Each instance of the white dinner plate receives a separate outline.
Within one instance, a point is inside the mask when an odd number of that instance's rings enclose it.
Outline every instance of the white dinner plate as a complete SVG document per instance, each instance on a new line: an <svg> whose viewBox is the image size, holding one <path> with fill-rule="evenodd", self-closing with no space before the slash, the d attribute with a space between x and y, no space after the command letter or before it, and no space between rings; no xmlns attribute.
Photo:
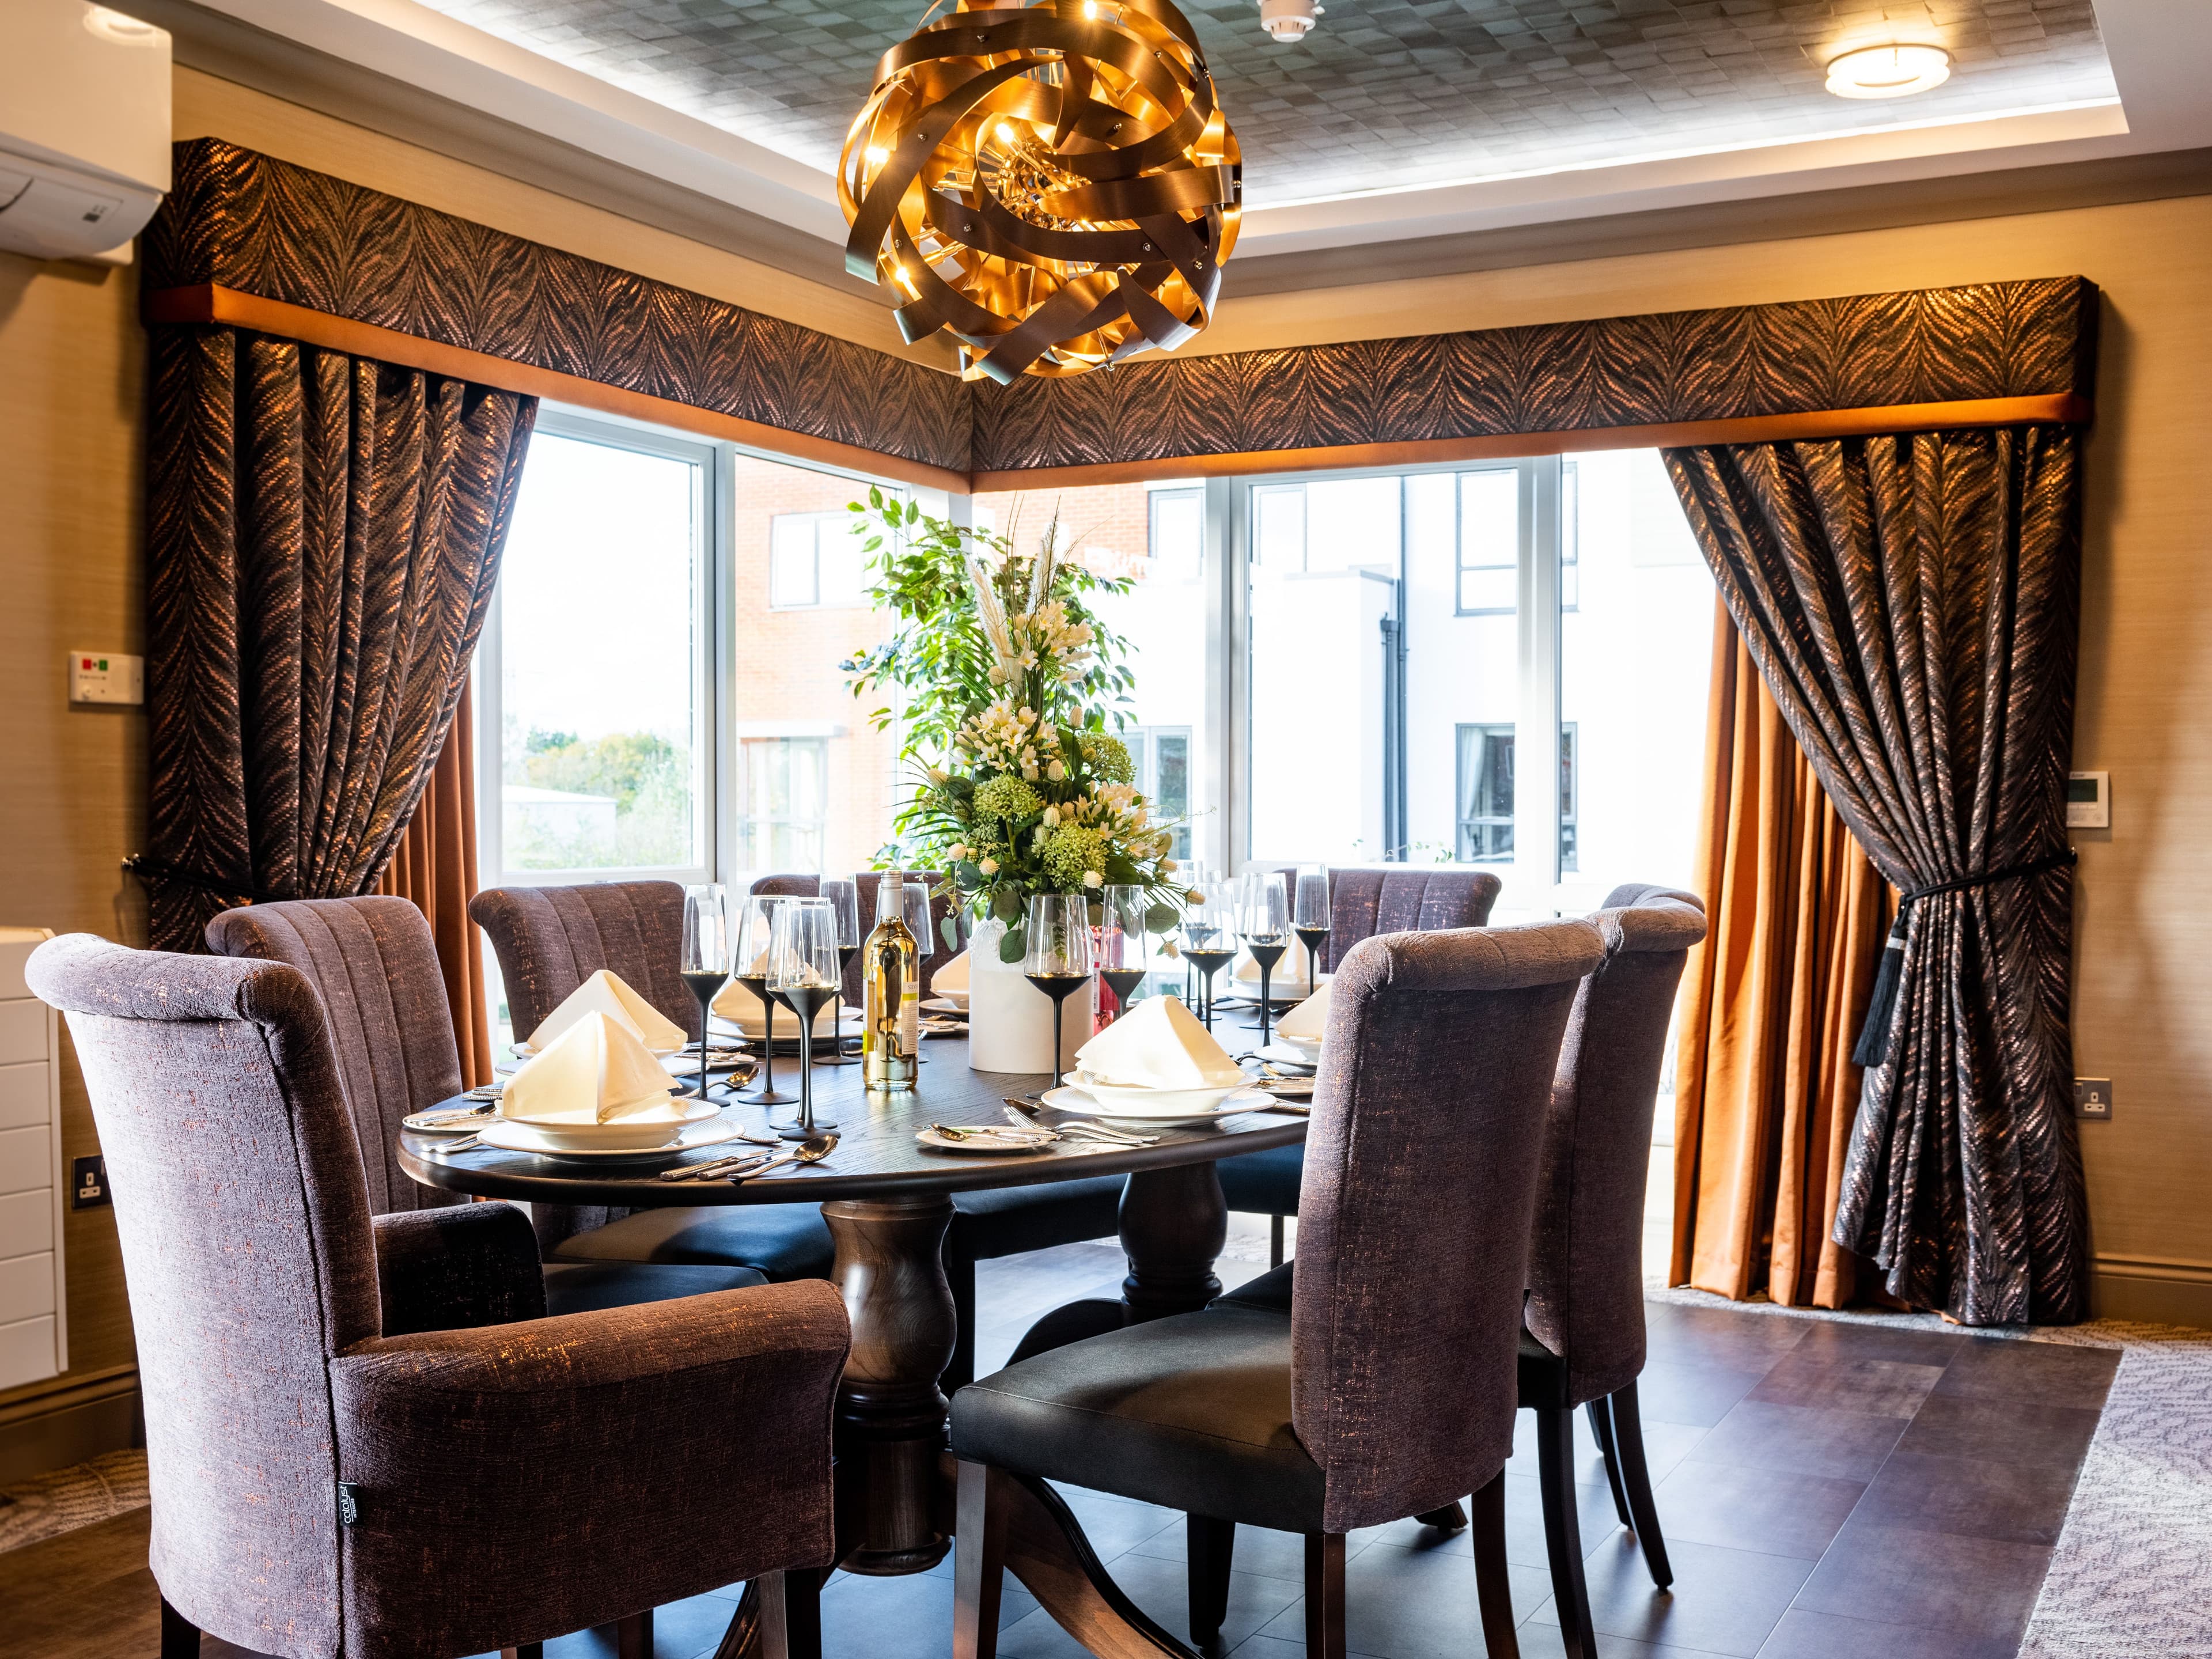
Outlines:
<svg viewBox="0 0 2212 1659"><path fill-rule="evenodd" d="M1007 1139L986 1141L945 1137L932 1127L915 1133L918 1144L935 1151L970 1155L1006 1156L1022 1156L1049 1149L1055 1143L1042 1134L1031 1138L1021 1137L1018 1131L1009 1130Z"/></svg>
<svg viewBox="0 0 2212 1659"><path fill-rule="evenodd" d="M510 1052L518 1059L526 1060L535 1056L537 1051L532 1044L526 1041L517 1041L510 1043ZM665 1059L681 1053L681 1048L648 1048L647 1052L658 1059Z"/></svg>
<svg viewBox="0 0 2212 1659"><path fill-rule="evenodd" d="M742 1036L754 1042L766 1036L765 1021L756 1030L717 1013L710 1022L710 1033L716 1037ZM836 1024L839 1036L859 1036L864 1022L860 1012L846 1004ZM792 1015L779 1006L776 1024L776 1042L798 1041ZM832 1036L828 1023L817 1020L815 1026L816 1041L827 1042Z"/></svg>
<svg viewBox="0 0 2212 1659"><path fill-rule="evenodd" d="M1312 1069L1317 1068L1319 1058L1319 1044L1316 1045L1310 1054L1297 1047L1278 1039L1252 1051L1255 1057L1282 1065Z"/></svg>
<svg viewBox="0 0 2212 1659"><path fill-rule="evenodd" d="M1096 1118L1111 1122L1158 1127L1198 1126L1250 1111L1270 1109L1276 1104L1272 1096L1255 1087L1237 1088L1212 1109L1200 1111L1158 1112L1133 1111L1119 1107L1109 1107L1079 1086L1066 1085L1039 1096L1042 1103L1071 1116Z"/></svg>
<svg viewBox="0 0 2212 1659"><path fill-rule="evenodd" d="M921 1000L919 1006L922 1011L964 1016L969 1011L964 998L956 1000L949 996L936 996Z"/></svg>
<svg viewBox="0 0 2212 1659"><path fill-rule="evenodd" d="M683 1116L676 1121L604 1125L590 1129L558 1129L502 1117L496 1118L483 1130L484 1143L514 1150L564 1156L645 1155L702 1143L684 1138L694 1128L714 1122L721 1109L694 1097L681 1097L675 1099Z"/></svg>
<svg viewBox="0 0 2212 1659"><path fill-rule="evenodd" d="M967 990L952 988L933 987L933 1000L943 1001L964 1012L969 1006L970 993Z"/></svg>
<svg viewBox="0 0 2212 1659"><path fill-rule="evenodd" d="M1141 1115L1212 1111L1221 1101L1243 1085L1243 1081L1187 1089L1170 1090L1106 1083L1079 1065L1073 1077L1074 1083L1102 1104Z"/></svg>

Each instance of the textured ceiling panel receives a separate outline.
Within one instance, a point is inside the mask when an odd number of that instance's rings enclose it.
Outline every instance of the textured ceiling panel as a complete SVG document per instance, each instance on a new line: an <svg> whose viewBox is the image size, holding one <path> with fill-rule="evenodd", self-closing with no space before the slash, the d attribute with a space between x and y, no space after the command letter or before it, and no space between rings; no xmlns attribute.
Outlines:
<svg viewBox="0 0 2212 1659"><path fill-rule="evenodd" d="M1258 207L1334 194L1648 156L1666 151L1765 143L2114 96L2090 0L1329 0L1320 25L1304 44L1278 46L1261 32L1255 0L1187 0L1244 151L1248 204ZM833 166L848 124L868 91L876 59L921 19L923 0L422 0L438 11L824 170ZM1844 101L1824 92L1824 64L1844 50L1893 41L1939 43L1954 54L1953 79L1933 92L1898 102Z"/></svg>

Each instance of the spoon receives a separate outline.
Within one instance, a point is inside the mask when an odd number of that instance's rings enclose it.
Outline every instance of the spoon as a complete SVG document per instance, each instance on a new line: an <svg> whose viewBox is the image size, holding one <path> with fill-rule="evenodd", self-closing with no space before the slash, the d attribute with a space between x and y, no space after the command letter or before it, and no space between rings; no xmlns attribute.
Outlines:
<svg viewBox="0 0 2212 1659"><path fill-rule="evenodd" d="M794 1150L768 1160L754 1168L731 1177L734 1181L752 1178L780 1165L787 1164L811 1164L824 1159L838 1145L840 1137L836 1132L827 1132L811 1138L800 1143Z"/></svg>

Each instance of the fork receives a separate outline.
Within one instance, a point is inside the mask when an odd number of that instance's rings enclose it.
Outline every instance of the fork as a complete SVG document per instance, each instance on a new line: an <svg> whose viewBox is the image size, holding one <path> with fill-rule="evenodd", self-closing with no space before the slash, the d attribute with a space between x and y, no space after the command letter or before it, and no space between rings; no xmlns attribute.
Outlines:
<svg viewBox="0 0 2212 1659"><path fill-rule="evenodd" d="M1112 1144L1135 1146L1157 1145L1158 1136L1144 1136L1104 1125L1085 1122L1070 1123L1055 1126L1044 1124L1038 1116L1036 1104L1016 1097L1003 1097L1009 1119L1049 1130L1064 1138L1088 1139ZM1014 1120L1017 1111L1023 1116Z"/></svg>

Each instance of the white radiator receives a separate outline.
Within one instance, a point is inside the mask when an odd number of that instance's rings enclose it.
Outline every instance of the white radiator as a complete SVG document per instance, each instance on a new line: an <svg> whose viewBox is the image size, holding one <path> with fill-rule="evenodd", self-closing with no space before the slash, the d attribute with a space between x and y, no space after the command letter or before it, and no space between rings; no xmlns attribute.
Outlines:
<svg viewBox="0 0 2212 1659"><path fill-rule="evenodd" d="M63 1225L66 1192L62 1176L59 1103L59 1041L56 1012L30 995L23 971L31 951L50 934L43 928L0 928L0 1389L54 1376L67 1368Z"/></svg>

